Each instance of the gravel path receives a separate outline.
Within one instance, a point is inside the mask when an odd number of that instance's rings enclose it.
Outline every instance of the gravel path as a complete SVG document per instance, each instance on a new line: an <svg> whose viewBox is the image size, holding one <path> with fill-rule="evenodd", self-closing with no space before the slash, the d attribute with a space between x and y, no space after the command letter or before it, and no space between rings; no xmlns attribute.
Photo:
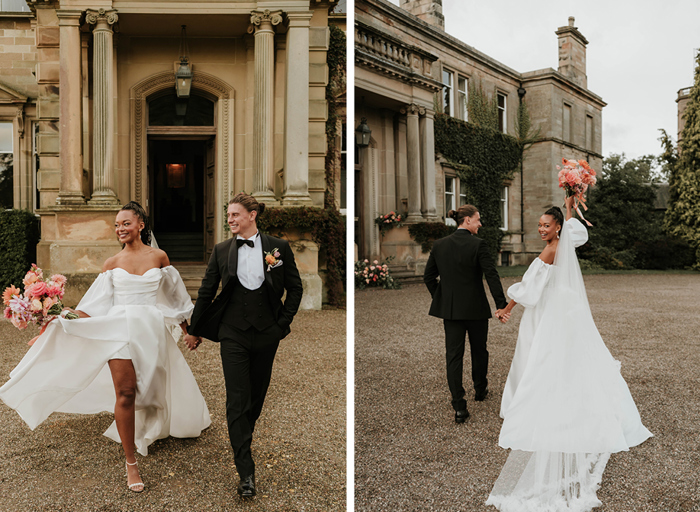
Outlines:
<svg viewBox="0 0 700 512"><path fill-rule="evenodd" d="M465 385L471 418L464 425L455 425L444 373L444 334L441 320L427 316L431 296L423 285L410 285L399 291L371 290L356 293L355 498L355 511L496 511L483 505L508 455L497 444L501 421L498 414L503 389L514 350L522 307L517 307L507 325L491 321L489 342L490 360L489 377L491 394L485 402L473 402L468 349L465 364ZM637 447L611 456L598 495L604 504L596 512L665 512L700 511L700 314L700 275L593 275L584 277L593 315L602 336L614 357L622 362L622 371L645 424L656 436ZM504 289L520 278L504 278Z"/></svg>
<svg viewBox="0 0 700 512"><path fill-rule="evenodd" d="M346 369L346 312L338 310L299 312L292 326L292 334L282 342L277 355L270 388L253 443L258 496L244 503L236 494L237 477L225 423L225 394L218 345L206 342L194 353L184 354L199 384L212 416L212 425L197 439L164 439L152 444L147 457L136 456L147 489L140 495L127 491L123 453L120 445L101 435L113 420L112 414L84 415L54 414L32 433L15 412L0 401L0 512L72 511L345 511L346 492ZM0 382L5 382L9 373L28 349L26 343L35 333L18 331L4 319L0 324Z"/></svg>

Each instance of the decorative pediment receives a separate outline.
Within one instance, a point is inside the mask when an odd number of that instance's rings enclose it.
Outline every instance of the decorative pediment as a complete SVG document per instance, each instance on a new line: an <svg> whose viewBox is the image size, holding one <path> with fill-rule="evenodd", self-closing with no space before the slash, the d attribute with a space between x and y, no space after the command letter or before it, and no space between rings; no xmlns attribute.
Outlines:
<svg viewBox="0 0 700 512"><path fill-rule="evenodd" d="M0 104L24 104L28 102L28 97L21 94L0 82Z"/></svg>

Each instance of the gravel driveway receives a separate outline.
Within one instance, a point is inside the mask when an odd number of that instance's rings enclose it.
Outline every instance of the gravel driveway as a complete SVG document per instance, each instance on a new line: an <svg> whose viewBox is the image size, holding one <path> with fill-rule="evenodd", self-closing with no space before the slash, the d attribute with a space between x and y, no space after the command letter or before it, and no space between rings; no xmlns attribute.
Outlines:
<svg viewBox="0 0 700 512"><path fill-rule="evenodd" d="M465 364L465 385L471 418L464 425L455 425L445 377L443 321L427 316L431 296L423 285L410 285L399 291L371 290L356 293L356 359L355 436L356 442L355 511L496 511L483 505L508 455L497 444L501 421L498 414L502 392L513 355L522 308L517 306L508 325L491 320L489 342L490 360L489 377L491 393L485 402L473 402L468 349ZM616 512L663 512L700 511L700 275L594 275L584 276L593 315L602 336L614 357L622 362L622 371L644 423L656 436L629 451L611 455L598 495L604 505L595 511ZM520 278L503 278L504 289Z"/></svg>
<svg viewBox="0 0 700 512"><path fill-rule="evenodd" d="M32 433L15 412L0 402L0 506L1 512L69 511L344 511L346 494L346 363L345 310L300 311L292 326L292 334L281 343L263 413L258 423L253 444L258 496L245 503L235 494L238 480L228 439L225 417L225 394L218 345L206 342L194 353L183 351L201 389L212 416L212 425L197 439L164 439L151 444L148 457L137 456L146 491L138 495L127 490L123 453L120 445L101 435L113 420L112 414L84 415L54 414ZM4 319L0 324L0 382L5 383L9 373L27 350L26 342L35 332L20 332Z"/></svg>

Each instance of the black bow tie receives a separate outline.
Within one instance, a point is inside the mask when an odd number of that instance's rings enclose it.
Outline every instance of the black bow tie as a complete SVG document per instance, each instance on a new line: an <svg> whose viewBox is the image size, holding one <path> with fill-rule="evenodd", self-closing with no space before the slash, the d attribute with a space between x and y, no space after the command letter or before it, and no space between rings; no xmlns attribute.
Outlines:
<svg viewBox="0 0 700 512"><path fill-rule="evenodd" d="M236 238L237 248L240 248L243 244L247 245L252 248L254 247L254 241L240 238Z"/></svg>

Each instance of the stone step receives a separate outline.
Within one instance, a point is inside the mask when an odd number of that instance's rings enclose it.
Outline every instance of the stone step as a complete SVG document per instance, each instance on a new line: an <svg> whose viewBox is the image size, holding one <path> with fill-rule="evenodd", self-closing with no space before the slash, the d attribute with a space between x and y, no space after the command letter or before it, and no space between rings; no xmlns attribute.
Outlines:
<svg viewBox="0 0 700 512"><path fill-rule="evenodd" d="M196 300L198 291L205 273L207 266L201 263L174 263L173 265L179 272L190 296L194 300Z"/></svg>

